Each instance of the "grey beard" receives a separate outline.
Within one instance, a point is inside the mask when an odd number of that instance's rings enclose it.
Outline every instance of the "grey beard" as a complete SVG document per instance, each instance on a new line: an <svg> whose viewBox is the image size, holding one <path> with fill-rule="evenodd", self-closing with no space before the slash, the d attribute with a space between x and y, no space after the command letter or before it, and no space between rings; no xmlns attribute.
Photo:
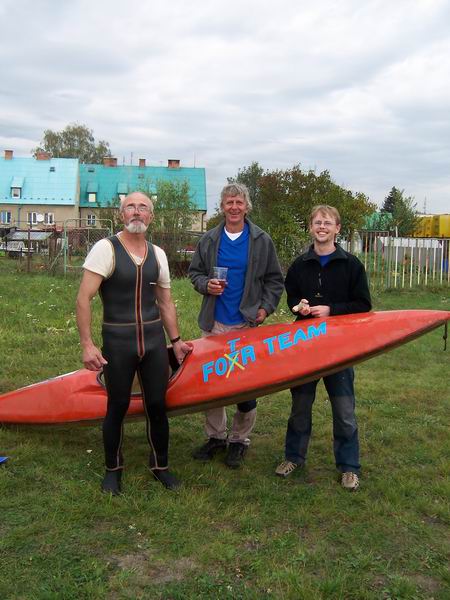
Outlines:
<svg viewBox="0 0 450 600"><path fill-rule="evenodd" d="M148 227L143 222L139 221L134 221L127 224L124 226L126 230L130 233L140 234L141 233L145 233Z"/></svg>

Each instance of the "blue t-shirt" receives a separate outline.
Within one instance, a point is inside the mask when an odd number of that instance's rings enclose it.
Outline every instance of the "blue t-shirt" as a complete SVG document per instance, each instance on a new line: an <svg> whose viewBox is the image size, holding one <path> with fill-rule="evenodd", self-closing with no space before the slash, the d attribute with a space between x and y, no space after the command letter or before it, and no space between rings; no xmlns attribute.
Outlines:
<svg viewBox="0 0 450 600"><path fill-rule="evenodd" d="M334 253L334 252L327 255L325 255L319 256L319 260L322 267L323 267L329 262L331 257Z"/></svg>
<svg viewBox="0 0 450 600"><path fill-rule="evenodd" d="M244 322L245 320L239 309L244 289L248 258L249 232L249 225L245 223L243 232L237 239L231 240L227 235L224 228L222 232L218 253L217 262L217 266L228 267L227 280L227 284L222 294L216 297L215 310L214 316L215 320L227 325L236 325Z"/></svg>

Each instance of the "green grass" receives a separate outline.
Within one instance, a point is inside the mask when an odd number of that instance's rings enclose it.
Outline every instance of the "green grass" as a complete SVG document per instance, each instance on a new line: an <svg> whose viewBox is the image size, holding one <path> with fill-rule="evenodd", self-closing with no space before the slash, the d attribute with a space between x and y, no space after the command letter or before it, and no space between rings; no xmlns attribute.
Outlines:
<svg viewBox="0 0 450 600"><path fill-rule="evenodd" d="M204 466L190 459L191 450L203 440L202 415L171 418L171 466L184 482L183 491L173 495L151 480L145 466L147 454L143 423L126 424L125 446L126 466L123 497L113 499L98 492L103 469L100 426L48 428L0 427L0 453L11 457L6 466L0 467L0 598L5 600L191 598L258 599L262 597L296 599L442 599L450 598L449 555L449 351L443 353L442 330L437 330L409 344L357 366L356 385L363 469L361 490L351 495L340 488L333 464L330 406L321 384L315 407L314 430L307 467L286 481L274 477L274 468L282 457L284 436L290 404L287 390L260 400L257 423L244 467L236 472L226 468L219 458ZM15 273L4 260L0 261L1 330L2 352L0 393L80 367L80 351L74 319L74 301L79 279ZM374 297L375 309L412 308L450 308L448 290L437 289L429 291L385 292ZM187 339L199 336L196 321L200 299L186 280L173 283L173 293L178 305L182 334ZM283 299L275 319L289 320ZM100 304L95 300L94 328L99 331Z"/></svg>

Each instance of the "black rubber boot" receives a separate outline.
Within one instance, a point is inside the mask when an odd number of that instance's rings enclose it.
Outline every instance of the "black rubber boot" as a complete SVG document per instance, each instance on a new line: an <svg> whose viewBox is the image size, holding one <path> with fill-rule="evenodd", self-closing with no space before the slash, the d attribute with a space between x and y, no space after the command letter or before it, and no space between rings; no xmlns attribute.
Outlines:
<svg viewBox="0 0 450 600"><path fill-rule="evenodd" d="M103 493L109 493L114 496L121 495L121 485L122 469L118 470L113 470L115 471L106 470L104 478L101 485L101 489Z"/></svg>
<svg viewBox="0 0 450 600"><path fill-rule="evenodd" d="M169 490L174 491L178 490L182 485L182 483L168 470L161 470L151 470L152 473L155 479L159 481L165 488Z"/></svg>

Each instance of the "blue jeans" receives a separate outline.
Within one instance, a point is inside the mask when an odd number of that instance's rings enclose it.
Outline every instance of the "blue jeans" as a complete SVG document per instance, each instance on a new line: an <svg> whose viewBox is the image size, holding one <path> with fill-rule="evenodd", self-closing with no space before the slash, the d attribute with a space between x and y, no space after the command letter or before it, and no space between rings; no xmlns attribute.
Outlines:
<svg viewBox="0 0 450 600"><path fill-rule="evenodd" d="M343 472L350 471L360 473L358 429L355 415L354 376L353 368L349 368L332 375L326 376L323 379L331 403L333 419L334 453L337 470ZM292 408L286 433L285 452L286 459L297 464L302 465L305 461L312 428L312 408L315 398L316 389L319 379L291 389L292 399Z"/></svg>

